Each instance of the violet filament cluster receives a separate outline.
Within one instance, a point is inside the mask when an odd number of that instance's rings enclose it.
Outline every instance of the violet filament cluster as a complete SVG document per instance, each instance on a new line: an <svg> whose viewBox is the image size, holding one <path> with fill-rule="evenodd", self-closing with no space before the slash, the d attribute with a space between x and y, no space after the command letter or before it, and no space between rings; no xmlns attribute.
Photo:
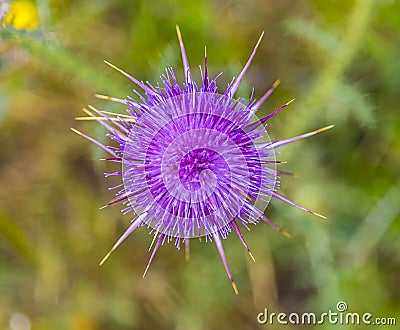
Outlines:
<svg viewBox="0 0 400 330"><path fill-rule="evenodd" d="M96 95L100 98L127 105L127 114L121 115L98 110L92 107L84 111L89 115L78 119L96 120L107 129L116 146L107 146L74 129L74 131L102 148L110 155L107 160L121 163L122 171L110 174L121 176L122 182L114 199L107 206L121 202L124 206L123 213L133 211L135 215L130 225L101 262L102 265L112 252L139 226L148 226L154 236L152 244L153 248L145 271L145 275L159 247L166 242L173 242L178 249L184 244L188 259L190 239L196 238L215 243L217 249L234 290L238 292L226 259L222 242L231 232L235 232L250 256L254 260L241 232L241 228L250 229L249 225L254 224L261 220L283 234L289 235L264 215L264 211L272 197L278 199L312 214L320 215L289 200L278 193L280 171L276 169L275 151L281 146L315 134L332 127L327 127L288 139L271 141L264 126L265 122L286 107L289 102L263 118L258 119L256 113L280 82L275 82L260 99L236 99L235 94L260 44L263 34L259 39L242 71L227 87L224 92L219 93L216 80L209 77L206 53L201 71L200 85L193 80L180 31L177 26L178 39L182 57L185 79L183 84L179 83L172 68L168 68L157 85L142 82L111 64L105 62L131 80L140 90L136 92L138 100L131 97L124 99Z"/></svg>

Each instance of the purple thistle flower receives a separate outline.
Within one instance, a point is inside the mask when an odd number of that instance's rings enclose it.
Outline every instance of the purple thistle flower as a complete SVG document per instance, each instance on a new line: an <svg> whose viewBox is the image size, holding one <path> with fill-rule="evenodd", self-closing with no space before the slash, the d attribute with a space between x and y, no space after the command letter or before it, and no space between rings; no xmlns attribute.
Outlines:
<svg viewBox="0 0 400 330"><path fill-rule="evenodd" d="M145 275L159 247L166 242L174 241L177 248L184 242L187 260L189 256L189 243L191 238L204 236L206 241L214 241L234 290L238 292L227 262L222 243L232 230L236 233L253 260L254 259L241 233L239 225L249 229L248 225L263 221L286 236L290 235L263 215L271 196L312 214L320 215L289 200L277 192L279 187L278 176L287 173L276 169L275 151L281 146L327 130L330 126L299 136L283 140L270 141L264 123L291 103L291 101L261 119L256 118L256 112L279 84L275 82L259 100L234 99L235 94L261 42L262 34L242 71L227 87L223 93L219 95L216 81L218 77L210 79L208 75L207 54L204 60L204 67L200 68L202 80L200 85L193 81L180 31L177 26L177 31L184 68L185 80L183 85L179 84L172 68L168 68L156 86L138 80L110 63L106 63L127 77L140 88L142 93L135 92L141 101L129 97L125 100L100 95L96 97L128 105L127 115L114 114L89 107L92 111L85 110L89 117L81 117L77 119L96 120L109 131L109 137L117 143L118 147L106 146L73 128L75 132L99 146L112 156L106 160L122 163L122 171L106 174L121 176L123 183L117 187L117 197L105 206L122 202L125 206L123 213L134 212L135 216L128 228L99 264L104 263L111 253L138 227L147 225L155 236L151 245L155 244L145 271Z"/></svg>

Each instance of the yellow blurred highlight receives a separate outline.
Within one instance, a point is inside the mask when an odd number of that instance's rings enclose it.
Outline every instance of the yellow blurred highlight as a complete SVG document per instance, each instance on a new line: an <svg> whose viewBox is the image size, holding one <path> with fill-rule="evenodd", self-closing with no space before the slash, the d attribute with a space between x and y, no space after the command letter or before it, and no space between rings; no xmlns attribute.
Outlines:
<svg viewBox="0 0 400 330"><path fill-rule="evenodd" d="M9 25L13 25L17 29L22 29L33 30L37 28L39 24L39 14L36 6L33 1L25 0L18 0L11 3L10 4L9 10L6 14L3 20L3 26Z"/></svg>
<svg viewBox="0 0 400 330"><path fill-rule="evenodd" d="M84 330L93 330L98 329L98 325L96 324L96 320L89 314L83 312L81 313L73 314L70 320L68 329L73 330L77 329Z"/></svg>

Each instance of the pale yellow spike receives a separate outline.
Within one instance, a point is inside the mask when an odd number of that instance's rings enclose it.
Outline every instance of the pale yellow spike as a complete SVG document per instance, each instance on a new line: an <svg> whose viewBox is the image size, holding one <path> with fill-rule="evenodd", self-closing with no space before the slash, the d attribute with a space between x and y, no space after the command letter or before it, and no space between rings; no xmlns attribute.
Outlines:
<svg viewBox="0 0 400 330"><path fill-rule="evenodd" d="M234 281L232 279L231 283L234 291L237 296L239 292L238 293L238 289Z"/></svg>
<svg viewBox="0 0 400 330"><path fill-rule="evenodd" d="M254 257L250 251L248 251L249 256L250 256L253 261L254 262L255 262L255 258Z"/></svg>
<svg viewBox="0 0 400 330"><path fill-rule="evenodd" d="M321 218L326 219L327 217L315 212L313 212L313 214Z"/></svg>
<svg viewBox="0 0 400 330"><path fill-rule="evenodd" d="M95 116L92 112L85 108L83 108L83 110L85 113L94 117ZM87 106L92 110L95 111L102 113L100 112L103 112L98 109L90 105ZM111 118L109 119L118 121L118 119L116 118ZM103 120L108 120L107 118L103 118Z"/></svg>
<svg viewBox="0 0 400 330"><path fill-rule="evenodd" d="M276 88L280 85L281 81L282 80L278 79L273 83L273 88Z"/></svg>
<svg viewBox="0 0 400 330"><path fill-rule="evenodd" d="M101 112L100 110L96 108L91 105L88 105L88 106L91 110ZM85 107L83 110L85 111ZM87 108L86 111L88 111Z"/></svg>
<svg viewBox="0 0 400 330"><path fill-rule="evenodd" d="M86 108L82 108L82 110L90 117L77 117L74 119L79 120L102 120L105 119L101 117L97 117L91 112L87 109Z"/></svg>
<svg viewBox="0 0 400 330"><path fill-rule="evenodd" d="M282 228L278 228L278 232L285 236L286 237L290 238L292 237L290 233L289 233L283 229Z"/></svg>
<svg viewBox="0 0 400 330"><path fill-rule="evenodd" d="M259 44L260 44L262 39L264 35L264 31L263 31L260 36L255 47L256 48L258 48Z"/></svg>
<svg viewBox="0 0 400 330"><path fill-rule="evenodd" d="M124 118L125 123L126 122L129 122L136 123L136 119L132 117L130 118ZM119 120L121 119L116 119Z"/></svg>
<svg viewBox="0 0 400 330"><path fill-rule="evenodd" d="M95 116L92 112L85 108L82 108L83 111L88 115L93 117ZM93 109L98 110L94 108L89 105L88 107L92 109L93 111Z"/></svg>
<svg viewBox="0 0 400 330"><path fill-rule="evenodd" d="M86 121L95 120L97 121L102 120L106 120L117 121L115 122L121 121L119 118L113 117L106 118L97 116L95 116L92 112L85 108L81 109L90 117L86 117L80 116L81 117L76 117L75 120L81 120L79 121L88 120ZM131 116L127 115L122 115L110 112L105 111L101 111L97 109L90 105L88 107L91 109L108 115L112 115L124 117L124 121L129 122L136 122L135 118Z"/></svg>
<svg viewBox="0 0 400 330"><path fill-rule="evenodd" d="M107 61L108 60L104 60L104 63L108 65L112 68L119 72L134 83L143 90L147 93L154 94L156 93L151 89L142 82L138 80L123 70Z"/></svg>
<svg viewBox="0 0 400 330"><path fill-rule="evenodd" d="M105 256L101 261L99 264L101 266L104 264L114 250L113 247Z"/></svg>
<svg viewBox="0 0 400 330"><path fill-rule="evenodd" d="M113 64L107 61L108 60L103 60L104 63L108 65L112 68L121 73L124 75L128 75L127 73Z"/></svg>
<svg viewBox="0 0 400 330"><path fill-rule="evenodd" d="M95 121L102 120L106 120L102 117L94 117L92 116L88 117L84 117L80 116L82 117L75 117L75 120L82 121L88 121L95 120Z"/></svg>
<svg viewBox="0 0 400 330"><path fill-rule="evenodd" d="M71 128L72 131L77 134L81 136L83 135L83 133L74 128Z"/></svg>
<svg viewBox="0 0 400 330"><path fill-rule="evenodd" d="M119 103L124 103L126 102L122 99L117 98L108 96L106 95L99 94L95 94L94 96L99 99L110 101L116 102Z"/></svg>
<svg viewBox="0 0 400 330"><path fill-rule="evenodd" d="M121 122L122 121L120 118L116 118L108 117L110 118L98 117L94 116L86 117L80 116L82 117L75 117L75 120L82 121L109 121L109 120L117 122ZM129 118L131 119L124 119L125 122L131 122L136 123L136 120L133 118Z"/></svg>
<svg viewBox="0 0 400 330"><path fill-rule="evenodd" d="M156 233L153 237L153 238L149 247L148 251L151 251L153 245L157 236L157 235Z"/></svg>
<svg viewBox="0 0 400 330"><path fill-rule="evenodd" d="M287 106L291 104L291 103L295 101L295 98L292 99L286 103L285 102L285 106Z"/></svg>
<svg viewBox="0 0 400 330"><path fill-rule="evenodd" d="M150 265L147 265L143 275L143 279L145 277Z"/></svg>
<svg viewBox="0 0 400 330"><path fill-rule="evenodd" d="M112 115L120 117L132 118L133 119L135 118L130 115L115 113L107 111L104 111L100 110L100 112L105 114Z"/></svg>
<svg viewBox="0 0 400 330"><path fill-rule="evenodd" d="M98 112L106 114L107 115L111 115L116 116L118 117L109 117L111 120L116 121L121 121L119 117L123 117L123 120L126 122L131 122L136 123L136 119L133 117L129 115L126 115L120 114L104 111L99 110L89 105L90 108L93 109L97 110ZM107 120L106 117L105 120Z"/></svg>
<svg viewBox="0 0 400 330"><path fill-rule="evenodd" d="M318 133L328 130L334 127L336 125L330 125L325 127L324 127L314 131L313 133L317 134Z"/></svg>
<svg viewBox="0 0 400 330"><path fill-rule="evenodd" d="M183 41L182 38L181 32L179 27L180 26L176 25L176 30L179 42L182 42Z"/></svg>

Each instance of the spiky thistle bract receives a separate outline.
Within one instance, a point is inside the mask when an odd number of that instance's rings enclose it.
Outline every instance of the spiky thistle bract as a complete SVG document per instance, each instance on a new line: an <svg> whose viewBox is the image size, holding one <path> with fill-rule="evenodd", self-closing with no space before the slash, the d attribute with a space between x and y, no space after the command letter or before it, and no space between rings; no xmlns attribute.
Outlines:
<svg viewBox="0 0 400 330"><path fill-rule="evenodd" d="M280 200L312 214L317 214L289 200L277 192L279 171L276 167L275 151L281 146L308 137L331 127L327 127L302 135L282 140L271 141L265 129L266 122L292 102L287 103L261 119L257 118L256 113L280 82L276 82L257 100L252 97L247 101L241 98L236 99L235 95L254 57L262 39L262 33L241 73L232 80L223 93L219 93L216 80L209 77L206 53L201 71L200 85L193 80L180 31L177 26L178 39L182 57L185 80L183 84L179 84L173 69L169 67L157 85L142 82L112 64L105 62L131 80L141 90L135 91L137 99L128 96L126 100L100 95L96 97L127 105L127 114L122 115L98 110L92 107L84 112L89 116L77 118L83 120L96 120L107 129L116 146L107 146L74 129L74 131L102 148L110 155L108 161L121 163L122 170L107 175L117 175L123 179L115 198L105 206L113 205L120 202L125 205L124 214L133 211L135 215L130 225L99 264L103 264L112 252L139 226L148 226L154 235L153 248L144 275L147 271L159 247L165 243L173 241L178 249L183 243L188 258L190 239L204 237L206 241L214 242L236 294L237 290L226 259L222 242L232 231L236 233L250 256L254 260L241 232L240 226L249 229L249 224L255 224L261 220L285 235L289 235L264 215L264 210L272 197Z"/></svg>

